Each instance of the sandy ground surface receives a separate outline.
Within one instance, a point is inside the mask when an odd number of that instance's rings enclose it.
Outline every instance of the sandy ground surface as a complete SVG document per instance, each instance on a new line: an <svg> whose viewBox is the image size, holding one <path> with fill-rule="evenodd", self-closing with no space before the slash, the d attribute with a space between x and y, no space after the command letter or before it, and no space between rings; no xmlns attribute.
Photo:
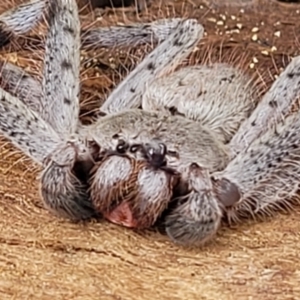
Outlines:
<svg viewBox="0 0 300 300"><path fill-rule="evenodd" d="M202 249L185 249L172 244L166 237L155 231L138 232L118 227L105 222L92 222L85 224L75 224L56 218L43 209L38 192L37 170L5 141L1 143L0 186L0 299L163 299L300 299L300 265L299 261L300 241L300 209L260 222L251 221L236 227L223 227L215 239ZM163 17L186 16L197 18L205 27L207 35L186 63L192 64L207 61L228 61L261 78L261 88L266 89L292 56L299 54L300 20L300 5L279 4L275 1L206 1L190 0L186 1L154 2L148 11L137 17L133 9L97 11L91 14L84 8L81 13L83 25L90 26L92 20L96 20L94 26L106 26L120 22L147 21ZM82 53L82 114L98 106L104 98L104 94L113 88L119 81L152 47L148 46L140 49L133 49L108 53L103 49ZM16 45L0 51L0 58L16 63L38 76L41 64L42 50L37 50L41 38L33 34L33 39L23 42L36 50L23 50ZM13 4L5 2L0 12Z"/></svg>

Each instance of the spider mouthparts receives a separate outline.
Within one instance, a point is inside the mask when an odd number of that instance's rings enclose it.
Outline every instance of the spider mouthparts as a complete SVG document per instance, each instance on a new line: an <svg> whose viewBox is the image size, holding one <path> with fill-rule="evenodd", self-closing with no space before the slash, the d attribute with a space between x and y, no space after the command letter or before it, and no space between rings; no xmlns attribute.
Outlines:
<svg viewBox="0 0 300 300"><path fill-rule="evenodd" d="M104 213L103 216L109 221L115 224L130 228L135 228L139 225L138 224L137 220L134 219L131 208L130 208L128 203L124 202L121 203L121 204L108 213Z"/></svg>

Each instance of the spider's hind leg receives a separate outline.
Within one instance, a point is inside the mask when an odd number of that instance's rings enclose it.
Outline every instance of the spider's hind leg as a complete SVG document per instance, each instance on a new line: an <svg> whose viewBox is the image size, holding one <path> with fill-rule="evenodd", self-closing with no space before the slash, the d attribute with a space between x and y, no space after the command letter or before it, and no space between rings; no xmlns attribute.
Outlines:
<svg viewBox="0 0 300 300"><path fill-rule="evenodd" d="M41 102L42 94L42 88L41 83L25 71L19 67L11 63L7 62L0 62L0 87L19 99L31 109L36 112L41 114L42 108Z"/></svg>
<svg viewBox="0 0 300 300"><path fill-rule="evenodd" d="M7 11L0 15L0 48L11 42L14 36L19 36L23 34L27 34L30 30L34 28L42 18L46 8L48 7L48 1L36 0L31 0Z"/></svg>
<svg viewBox="0 0 300 300"><path fill-rule="evenodd" d="M268 92L264 96L248 119L243 122L239 129L230 142L230 148L233 158L247 148L257 138L267 131L271 127L283 119L283 117L287 115L292 105L300 96L300 75L299 77L300 69L300 58L299 56L292 59L292 60L286 68L275 81Z"/></svg>
<svg viewBox="0 0 300 300"><path fill-rule="evenodd" d="M204 29L195 19L188 19L186 20L181 20L173 33L170 34L168 38L154 49L116 88L110 95L100 109L103 113L115 113L126 109L137 108L141 106L142 95L145 91L147 87L152 81L166 73L173 71L183 59L188 56L203 36Z"/></svg>

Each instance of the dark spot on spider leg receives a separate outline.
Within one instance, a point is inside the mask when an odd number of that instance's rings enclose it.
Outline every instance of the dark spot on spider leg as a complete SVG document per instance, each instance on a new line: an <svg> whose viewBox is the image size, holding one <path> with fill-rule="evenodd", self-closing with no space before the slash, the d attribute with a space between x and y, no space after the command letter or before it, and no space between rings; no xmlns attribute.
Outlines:
<svg viewBox="0 0 300 300"><path fill-rule="evenodd" d="M62 69L71 69L72 67L72 65L69 61L65 60L64 60L61 65Z"/></svg>

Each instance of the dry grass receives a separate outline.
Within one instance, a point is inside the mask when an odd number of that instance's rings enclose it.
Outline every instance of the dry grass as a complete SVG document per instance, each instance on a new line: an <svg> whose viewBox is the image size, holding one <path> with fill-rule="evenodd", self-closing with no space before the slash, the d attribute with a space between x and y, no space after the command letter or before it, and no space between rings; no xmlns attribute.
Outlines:
<svg viewBox="0 0 300 300"><path fill-rule="evenodd" d="M165 237L154 231L137 232L112 225L106 222L82 224L74 224L55 218L43 209L37 190L36 172L24 158L3 142L0 173L0 299L160 299L296 299L300 294L300 264L298 259L300 250L300 208L287 215L279 215L262 223L250 222L236 228L223 228L212 242L202 249L184 249L174 245ZM271 78L287 63L287 56L298 54L298 45L295 37L300 25L296 8L278 8L266 5L261 9L246 10L244 14L239 13L239 7L225 8L221 6L215 11L194 7L201 7L197 0L186 2L179 1L158 10L155 3L152 9L155 15L191 15L198 18L208 31L208 35L188 62L195 63L206 59L235 61L249 72L263 74L265 87L269 86ZM90 99L84 103L91 109L99 104L98 96L115 85L119 80L116 74L121 74L132 68L141 57L137 58L136 51L120 59L120 64L113 70L99 49L98 57L108 64L105 70L92 65L82 71L87 75L83 85L82 100ZM37 73L39 69L37 62L39 54L21 51L12 50L0 53L1 59L7 59L25 67L36 65ZM102 19L102 24L113 24L125 15L118 11L113 19L109 14ZM241 22L245 29L239 34L226 34L225 31ZM252 41L252 27L260 27L258 42ZM270 57L261 52L276 45L277 50ZM133 20L135 15L131 12L126 12L126 18ZM225 29L215 23L221 18L224 22ZM281 30L281 38L274 38L274 32ZM254 56L259 61L250 68ZM153 15L145 15L142 19L152 19ZM273 25L280 20L282 25ZM273 11L280 11L280 15L276 15ZM220 15L226 15L225 21ZM213 23L212 18L218 19Z"/></svg>

